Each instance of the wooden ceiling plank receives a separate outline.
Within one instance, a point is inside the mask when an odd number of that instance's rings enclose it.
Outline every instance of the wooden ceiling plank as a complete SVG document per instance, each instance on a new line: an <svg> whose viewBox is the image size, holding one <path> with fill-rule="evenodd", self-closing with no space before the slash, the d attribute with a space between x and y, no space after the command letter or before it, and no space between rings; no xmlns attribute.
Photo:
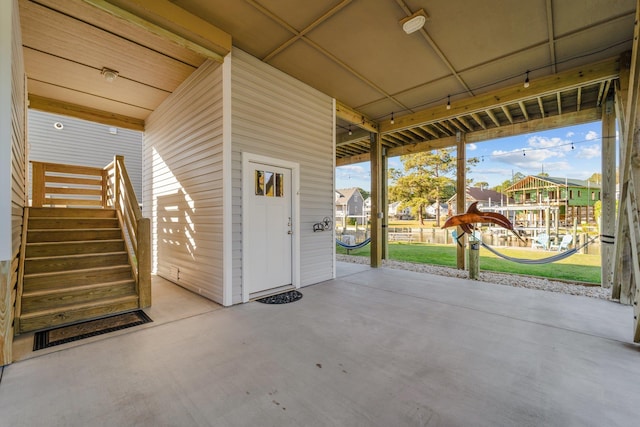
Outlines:
<svg viewBox="0 0 640 427"><path fill-rule="evenodd" d="M471 116L483 129L487 129L487 127L486 125L478 113L472 113Z"/></svg>
<svg viewBox="0 0 640 427"><path fill-rule="evenodd" d="M370 161L370 154L368 153L364 153L362 154L356 155L349 157L345 157L336 159L336 166L344 166L357 163L366 162Z"/></svg>
<svg viewBox="0 0 640 427"><path fill-rule="evenodd" d="M176 5L166 0L129 0L120 2L126 6L126 10L104 0L82 0L112 15L129 22L185 48L189 49L202 56L222 63L225 57L231 50L231 36L208 22L190 13ZM150 16L144 19L140 16Z"/></svg>
<svg viewBox="0 0 640 427"><path fill-rule="evenodd" d="M451 123L457 130L464 133L467 130L460 124L459 124L455 117L451 119L447 120L447 122Z"/></svg>
<svg viewBox="0 0 640 427"><path fill-rule="evenodd" d="M604 92L606 81L605 83L604 81L600 83L599 88L597 100L596 105L601 105L602 100Z"/></svg>
<svg viewBox="0 0 640 427"><path fill-rule="evenodd" d="M505 105L504 105L500 107L511 124L513 124L514 123L513 118L507 106Z"/></svg>
<svg viewBox="0 0 640 427"><path fill-rule="evenodd" d="M578 87L577 92L577 111L580 111L582 106L582 87Z"/></svg>
<svg viewBox="0 0 640 427"><path fill-rule="evenodd" d="M539 78L528 88L524 88L520 83L506 88L493 91L472 97L456 101L448 110L445 105L440 105L396 118L393 125L389 120L385 120L380 123L380 132L385 133L442 120L461 115L484 111L523 100L534 99L543 96L553 94L560 90L567 90L592 83L618 77L619 71L619 57L591 64L556 74Z"/></svg>
<svg viewBox="0 0 640 427"><path fill-rule="evenodd" d="M562 101L561 92L557 92L556 94L557 106L558 111L558 115L562 115Z"/></svg>
<svg viewBox="0 0 640 427"><path fill-rule="evenodd" d="M496 126L500 128L501 124L492 110L489 109L485 111L486 113L491 119Z"/></svg>
<svg viewBox="0 0 640 427"><path fill-rule="evenodd" d="M71 17L31 2L21 1L21 24L23 28L23 45L27 48L59 58L63 58L95 69L97 77L104 66L119 72L119 78L126 78L156 88L170 92L174 90L190 75L195 71L194 67L100 29Z"/></svg>
<svg viewBox="0 0 640 427"><path fill-rule="evenodd" d="M424 140L431 139L431 134L426 131L422 128L420 127L419 127L412 129L412 130L419 135L419 137L423 139Z"/></svg>
<svg viewBox="0 0 640 427"><path fill-rule="evenodd" d="M438 133L431 129L431 127L427 125L423 126L419 128L421 129L427 132L427 133L435 138L439 138L440 136Z"/></svg>
<svg viewBox="0 0 640 427"><path fill-rule="evenodd" d="M153 110L171 93L153 87L141 84L123 77L119 77L112 82L105 81L99 70L28 48L24 48L24 60L28 78L39 81L79 91L84 93L96 95L103 93L108 93L111 99L117 99L121 102ZM56 70L55 74L51 74L51 70Z"/></svg>
<svg viewBox="0 0 640 427"><path fill-rule="evenodd" d="M537 100L541 115L542 118L546 117L545 116L544 106L542 101L542 97L537 97Z"/></svg>
<svg viewBox="0 0 640 427"><path fill-rule="evenodd" d="M433 123L430 125L437 129L440 133L446 136L451 136L453 132L451 132L446 128L444 126L443 127L441 122L436 122L438 123Z"/></svg>
<svg viewBox="0 0 640 427"><path fill-rule="evenodd" d="M419 153L436 149L444 148L456 145L456 137L453 136L444 138L436 140L432 140L406 145L387 150L387 156L392 157L409 154Z"/></svg>
<svg viewBox="0 0 640 427"><path fill-rule="evenodd" d="M186 48L148 31L128 21L104 12L87 3L74 0L38 0L38 4L44 5L51 9L55 10L70 16L125 39L197 68L204 62L206 58ZM21 8L26 0L20 0Z"/></svg>
<svg viewBox="0 0 640 427"><path fill-rule="evenodd" d="M45 98L34 95L29 95L29 108L69 116L113 126L136 130L143 131L145 126L144 120L137 119L118 114L108 112L83 106Z"/></svg>
<svg viewBox="0 0 640 427"><path fill-rule="evenodd" d="M91 108L103 111L108 111L142 120L146 119L153 110L122 103L116 100L111 100L61 87L52 85L45 83L28 79L27 85L29 89L30 94L45 98L59 100L63 100L68 103L86 106L87 108Z"/></svg>
<svg viewBox="0 0 640 427"><path fill-rule="evenodd" d="M470 122L465 117L461 116L460 116L456 119L469 131L473 131L474 129Z"/></svg>
<svg viewBox="0 0 640 427"><path fill-rule="evenodd" d="M518 101L518 104L525 118L525 120L529 120L529 115L526 106L523 101Z"/></svg>
<svg viewBox="0 0 640 427"><path fill-rule="evenodd" d="M339 101L336 101L336 116L340 119L359 127L365 130L370 132L377 133L378 131L377 123L373 121L367 117L363 114L348 106Z"/></svg>

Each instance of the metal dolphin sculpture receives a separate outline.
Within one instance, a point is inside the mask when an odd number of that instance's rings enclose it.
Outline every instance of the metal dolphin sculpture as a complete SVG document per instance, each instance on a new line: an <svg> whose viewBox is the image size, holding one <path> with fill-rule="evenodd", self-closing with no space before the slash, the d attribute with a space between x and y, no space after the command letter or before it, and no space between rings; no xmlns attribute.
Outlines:
<svg viewBox="0 0 640 427"><path fill-rule="evenodd" d="M453 216L446 221L442 227L443 228L447 228L455 226L460 226L464 233L473 234L473 224L478 223L492 223L511 231L517 238L526 243L513 227L512 223L504 215L493 212L483 212L478 209L477 204L479 202L474 202L469 207L465 213ZM460 244L459 239L457 244ZM460 235L457 239L461 237Z"/></svg>

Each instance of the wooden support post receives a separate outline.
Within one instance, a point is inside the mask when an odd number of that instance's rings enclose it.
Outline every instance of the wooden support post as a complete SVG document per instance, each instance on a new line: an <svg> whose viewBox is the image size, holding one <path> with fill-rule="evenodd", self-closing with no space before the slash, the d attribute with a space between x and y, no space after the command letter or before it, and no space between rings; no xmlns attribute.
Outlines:
<svg viewBox="0 0 640 427"><path fill-rule="evenodd" d="M602 118L602 153L601 160L602 166L601 201L602 205L600 223L601 263L601 286L604 288L611 288L613 284L614 256L616 207L616 142L615 113L614 102L612 98L608 98L605 102Z"/></svg>
<svg viewBox="0 0 640 427"><path fill-rule="evenodd" d="M382 169L382 147L380 134L370 133L371 155L371 196L372 200L371 221L371 235L370 266L376 268L382 266L382 225L386 209L382 204L383 197L382 196Z"/></svg>
<svg viewBox="0 0 640 427"><path fill-rule="evenodd" d="M124 163L124 157L120 155L116 155L114 158L114 186L113 190L114 202L114 209L119 210L120 208L120 197L121 175L121 166L120 162Z"/></svg>
<svg viewBox="0 0 640 427"><path fill-rule="evenodd" d="M42 207L45 201L45 168L43 163L39 162L32 162L32 206L37 207Z"/></svg>
<svg viewBox="0 0 640 427"><path fill-rule="evenodd" d="M468 253L469 263L469 279L474 280L479 280L479 254L480 242L472 237L467 240L469 240L469 249Z"/></svg>
<svg viewBox="0 0 640 427"><path fill-rule="evenodd" d="M386 149L383 147L382 154L382 175L381 190L382 188L381 200L383 215L381 227L382 227L382 239L381 237L382 250L381 255L382 259L389 259L388 234L388 157L386 154Z"/></svg>
<svg viewBox="0 0 640 427"><path fill-rule="evenodd" d="M151 239L150 218L140 218L137 222L137 233L136 237L137 241L138 285L139 307L143 308L151 306Z"/></svg>
<svg viewBox="0 0 640 427"><path fill-rule="evenodd" d="M456 214L463 214L466 210L466 151L465 134L459 132L457 135L457 173L456 190L457 194L456 201ZM457 268L461 270L465 270L465 249L464 245L457 245ZM458 236L462 236L462 231L459 226L457 230Z"/></svg>
<svg viewBox="0 0 640 427"><path fill-rule="evenodd" d="M15 294L13 290L12 271L12 260L0 260L0 366L9 365L12 361L12 357L13 337L14 333L13 328L13 311L14 309L13 298Z"/></svg>

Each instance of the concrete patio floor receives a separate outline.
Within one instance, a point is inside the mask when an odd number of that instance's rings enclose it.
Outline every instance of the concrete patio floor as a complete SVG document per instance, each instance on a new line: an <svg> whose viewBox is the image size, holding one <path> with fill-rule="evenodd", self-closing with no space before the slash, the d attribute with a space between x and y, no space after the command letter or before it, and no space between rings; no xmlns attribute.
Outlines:
<svg viewBox="0 0 640 427"><path fill-rule="evenodd" d="M0 426L473 426L637 426L640 397L640 346L631 343L633 309L608 301L409 272L339 263L340 278L301 289L305 297L295 303L277 306L254 302L223 309L154 278L154 323L45 352L22 353L21 360L4 368L0 382Z"/></svg>

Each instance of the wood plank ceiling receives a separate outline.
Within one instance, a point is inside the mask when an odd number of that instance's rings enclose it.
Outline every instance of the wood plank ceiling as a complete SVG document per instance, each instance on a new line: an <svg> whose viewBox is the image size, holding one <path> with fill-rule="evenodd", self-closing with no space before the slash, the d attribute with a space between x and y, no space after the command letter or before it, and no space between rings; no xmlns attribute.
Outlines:
<svg viewBox="0 0 640 427"><path fill-rule="evenodd" d="M466 132L468 140L502 136L539 128L597 120L599 110L618 74L620 56L632 47L636 0L536 0L524 2L508 0L465 1L433 0L318 0L304 3L293 0L20 0L28 87L33 106L78 115L89 112L98 120L110 119L142 128L148 114L205 60L205 55L185 47L185 40L224 56L225 48L217 50L221 33L233 36L233 45L338 100L337 145L338 165L368 159L370 131L380 131L389 155L451 144L457 132ZM104 11L114 7L180 37L183 42L168 39L128 18ZM429 18L419 31L406 35L400 22L419 11ZM110 84L99 75L104 66L119 71L119 77ZM522 83L528 75L531 85L525 90Z"/></svg>

